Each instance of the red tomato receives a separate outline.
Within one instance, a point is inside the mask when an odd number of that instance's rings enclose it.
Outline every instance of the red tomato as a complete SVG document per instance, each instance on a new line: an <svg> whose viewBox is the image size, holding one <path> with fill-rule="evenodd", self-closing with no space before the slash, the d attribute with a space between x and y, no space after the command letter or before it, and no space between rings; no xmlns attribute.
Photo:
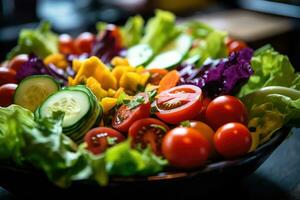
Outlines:
<svg viewBox="0 0 300 200"><path fill-rule="evenodd" d="M205 116L207 124L215 130L216 130L223 125L230 122L239 122L243 124L247 125L247 116L248 116L246 107L244 105L238 98L232 96L226 95L224 96L220 96L214 99L208 106L206 112L206 116Z"/></svg>
<svg viewBox="0 0 300 200"><path fill-rule="evenodd" d="M140 119L146 118L150 116L150 110L151 106L147 96L145 93L140 93L135 96L135 98L138 98L139 96L143 96L145 100L145 102L134 108L130 108L126 105L122 105L117 111L114 116L112 122L112 127L122 132L126 133L131 125L136 121Z"/></svg>
<svg viewBox="0 0 300 200"><path fill-rule="evenodd" d="M208 158L209 152L209 144L205 137L200 134L196 129L192 128L186 128L182 127L173 129L167 133L163 140L162 146L162 150L163 154L172 166L180 168L193 168L198 167L204 165Z"/></svg>
<svg viewBox="0 0 300 200"><path fill-rule="evenodd" d="M234 40L230 38L226 43L229 54L231 54L233 52L237 52L247 47L246 43L242 41L238 40Z"/></svg>
<svg viewBox="0 0 300 200"><path fill-rule="evenodd" d="M215 132L206 124L202 122L198 121L191 121L190 123L190 127L195 129L201 133L207 140L209 143L209 158L214 158L216 155L216 151L214 145L213 137Z"/></svg>
<svg viewBox="0 0 300 200"><path fill-rule="evenodd" d="M119 143L125 140L125 137L119 132L111 128L103 127L99 127L91 130L85 135L84 140L87 144L87 149L91 152L96 155L101 153L105 151L109 146L111 146L113 145L109 143L109 139L111 139L115 142L113 143Z"/></svg>
<svg viewBox="0 0 300 200"><path fill-rule="evenodd" d="M216 149L221 155L227 158L232 158L246 154L250 149L252 143L252 139L250 133L250 132L247 127L242 124L238 123L228 123L219 128L216 132L214 136L214 141Z"/></svg>
<svg viewBox="0 0 300 200"><path fill-rule="evenodd" d="M12 70L13 69L3 68L4 67L0 68L0 86L7 83L17 83L16 76L16 71Z"/></svg>
<svg viewBox="0 0 300 200"><path fill-rule="evenodd" d="M154 85L159 85L160 80L168 73L168 71L164 69L150 69L145 71L148 71L151 75L148 81L148 82Z"/></svg>
<svg viewBox="0 0 300 200"><path fill-rule="evenodd" d="M205 115L207 108L207 107L212 100L210 98L206 97L204 97L202 103L202 108L201 106L199 117L197 117L197 120L204 121L205 121Z"/></svg>
<svg viewBox="0 0 300 200"><path fill-rule="evenodd" d="M61 34L59 37L59 51L64 54L72 54L76 53L75 51L74 42L73 38L70 35L66 34Z"/></svg>
<svg viewBox="0 0 300 200"><path fill-rule="evenodd" d="M93 44L95 41L95 37L92 33L88 32L83 32L85 33L82 33L75 39L74 44L75 48L77 49L80 54L83 53L91 53L92 48Z"/></svg>
<svg viewBox="0 0 300 200"><path fill-rule="evenodd" d="M138 144L142 144L141 145L142 148L146 148L148 144L156 155L161 155L161 147L162 139L165 134L169 129L169 127L164 123L157 119L151 118L145 118L143 119L138 120L131 125L128 132L129 137L131 137L132 146L134 147Z"/></svg>
<svg viewBox="0 0 300 200"><path fill-rule="evenodd" d="M29 58L27 54L22 54L15 56L9 63L8 68L13 70L17 72L23 64L27 62Z"/></svg>
<svg viewBox="0 0 300 200"><path fill-rule="evenodd" d="M191 85L184 85L180 86L177 86L162 92L158 95L155 102L158 110L156 114L159 118L166 122L173 124L177 124L183 121L188 120L194 119L198 115L200 110L202 106L201 100L202 96L202 90L198 87Z"/></svg>
<svg viewBox="0 0 300 200"><path fill-rule="evenodd" d="M10 84L5 84L1 86L0 87L0 106L6 107L7 106L11 105L13 102L14 94L17 87L17 85L12 83Z"/></svg>

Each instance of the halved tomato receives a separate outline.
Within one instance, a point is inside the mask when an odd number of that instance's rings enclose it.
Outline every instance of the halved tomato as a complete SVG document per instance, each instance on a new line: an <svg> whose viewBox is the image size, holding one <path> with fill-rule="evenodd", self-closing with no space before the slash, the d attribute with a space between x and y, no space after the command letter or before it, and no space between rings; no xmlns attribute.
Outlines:
<svg viewBox="0 0 300 200"><path fill-rule="evenodd" d="M140 97L144 98L144 102L137 106L138 107L130 108L130 106L126 105L125 104L120 107L115 114L112 121L112 127L122 132L127 132L130 126L136 121L140 119L149 117L150 115L150 111L151 107L147 94L143 93L139 93L134 97L133 101L136 99Z"/></svg>
<svg viewBox="0 0 300 200"><path fill-rule="evenodd" d="M136 147L137 144L141 144L141 148L146 148L148 144L156 155L161 155L161 149L162 139L166 133L169 129L169 127L164 123L157 119L151 118L145 118L139 120L135 122L130 126L128 134L131 139L131 143L132 147Z"/></svg>
<svg viewBox="0 0 300 200"><path fill-rule="evenodd" d="M157 96L155 101L158 112L155 114L162 120L171 124L177 124L183 121L188 120L194 119L199 113L201 109L202 105L202 91L199 87L191 85L180 85L182 86L177 86L170 89L162 92Z"/></svg>
<svg viewBox="0 0 300 200"><path fill-rule="evenodd" d="M122 142L125 138L121 133L111 128L103 127L98 127L91 130L85 135L84 140L87 144L87 149L91 152L96 155L101 153L105 151L108 147L114 145L110 142L113 142L114 144Z"/></svg>

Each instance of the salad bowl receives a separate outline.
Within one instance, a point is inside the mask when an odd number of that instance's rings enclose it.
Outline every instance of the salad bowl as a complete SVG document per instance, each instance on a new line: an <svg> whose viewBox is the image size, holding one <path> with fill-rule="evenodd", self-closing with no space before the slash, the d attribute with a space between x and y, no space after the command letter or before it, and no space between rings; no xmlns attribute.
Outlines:
<svg viewBox="0 0 300 200"><path fill-rule="evenodd" d="M0 68L0 183L16 193L26 194L34 188L36 193L50 195L60 193L74 196L78 193L98 192L102 195L111 193L121 195L125 192L144 191L149 187L158 191L164 188L194 188L199 185L204 190L239 180L255 171L271 154L300 122L300 74L295 71L287 56L281 54L268 44L254 51L242 41L235 40L225 33L200 22L191 22L181 26L176 24L175 16L169 12L160 10L145 24L141 16L134 16L123 26L99 23L97 27L99 34L83 33L74 38L65 34L59 35L51 31L51 25L45 21L36 29L25 29L21 32L17 46L8 53L7 60Z"/></svg>

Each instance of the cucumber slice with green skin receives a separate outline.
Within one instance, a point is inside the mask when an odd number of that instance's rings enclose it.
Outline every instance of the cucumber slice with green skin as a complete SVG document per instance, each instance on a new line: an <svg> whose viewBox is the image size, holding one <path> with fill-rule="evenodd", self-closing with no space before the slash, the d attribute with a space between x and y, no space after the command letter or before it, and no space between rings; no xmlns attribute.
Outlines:
<svg viewBox="0 0 300 200"><path fill-rule="evenodd" d="M52 94L56 92L60 89L60 85L59 84L55 79L50 76L46 75L34 75L26 78L20 82L16 90L14 97L14 103L30 110L33 112L42 104L46 98L47 98Z"/></svg>
<svg viewBox="0 0 300 200"><path fill-rule="evenodd" d="M164 52L171 51L175 50L182 54L183 56L188 52L192 45L192 37L188 35L184 34L181 34L172 41L167 44L163 49L161 52L163 53Z"/></svg>
<svg viewBox="0 0 300 200"><path fill-rule="evenodd" d="M136 45L128 49L127 53L127 57L130 65L135 67L138 66L143 65L149 61L153 56L154 53L151 47L147 44L138 44L140 45Z"/></svg>
<svg viewBox="0 0 300 200"><path fill-rule="evenodd" d="M163 53L155 57L146 67L148 69L166 69L171 68L175 66L182 60L183 56L177 51L169 51L164 53Z"/></svg>
<svg viewBox="0 0 300 200"><path fill-rule="evenodd" d="M189 36L185 34L181 34L176 38L165 46L159 55L158 55L145 67L148 69L158 68L162 69L166 69L171 68L175 66L180 63L189 50L192 45L192 38Z"/></svg>
<svg viewBox="0 0 300 200"><path fill-rule="evenodd" d="M89 97L89 95L82 91L78 90L62 90L52 95L48 98L44 102L39 109L41 118L42 117L48 117L52 116L52 113L56 111L61 111L65 112L65 115L63 121L63 128L66 127L74 126L75 125L84 118L90 117L88 115L91 111L91 103Z"/></svg>

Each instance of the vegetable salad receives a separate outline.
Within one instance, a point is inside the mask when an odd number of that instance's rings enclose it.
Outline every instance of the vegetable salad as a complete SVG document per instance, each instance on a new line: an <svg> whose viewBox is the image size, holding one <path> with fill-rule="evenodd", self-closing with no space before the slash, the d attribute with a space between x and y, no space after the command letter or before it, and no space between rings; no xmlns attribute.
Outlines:
<svg viewBox="0 0 300 200"><path fill-rule="evenodd" d="M300 122L300 77L291 64L287 56L281 54L268 45L254 51L242 41L233 39L224 32L197 21L192 21L177 26L173 13L157 10L154 16L146 22L141 16L132 16L123 27L100 22L96 25L98 33L85 32L75 37L65 34L58 35L51 31L51 25L44 21L37 29L25 29L21 31L17 46L8 53L7 60L2 63L0 69L0 162L9 162L16 166L33 167L45 173L52 182L61 187L71 186L72 181L89 179L97 181L101 185L107 185L110 176L144 176L153 175L171 168L175 170L187 170L203 167L209 163L242 157L268 141L277 130L284 126L297 127Z"/></svg>

